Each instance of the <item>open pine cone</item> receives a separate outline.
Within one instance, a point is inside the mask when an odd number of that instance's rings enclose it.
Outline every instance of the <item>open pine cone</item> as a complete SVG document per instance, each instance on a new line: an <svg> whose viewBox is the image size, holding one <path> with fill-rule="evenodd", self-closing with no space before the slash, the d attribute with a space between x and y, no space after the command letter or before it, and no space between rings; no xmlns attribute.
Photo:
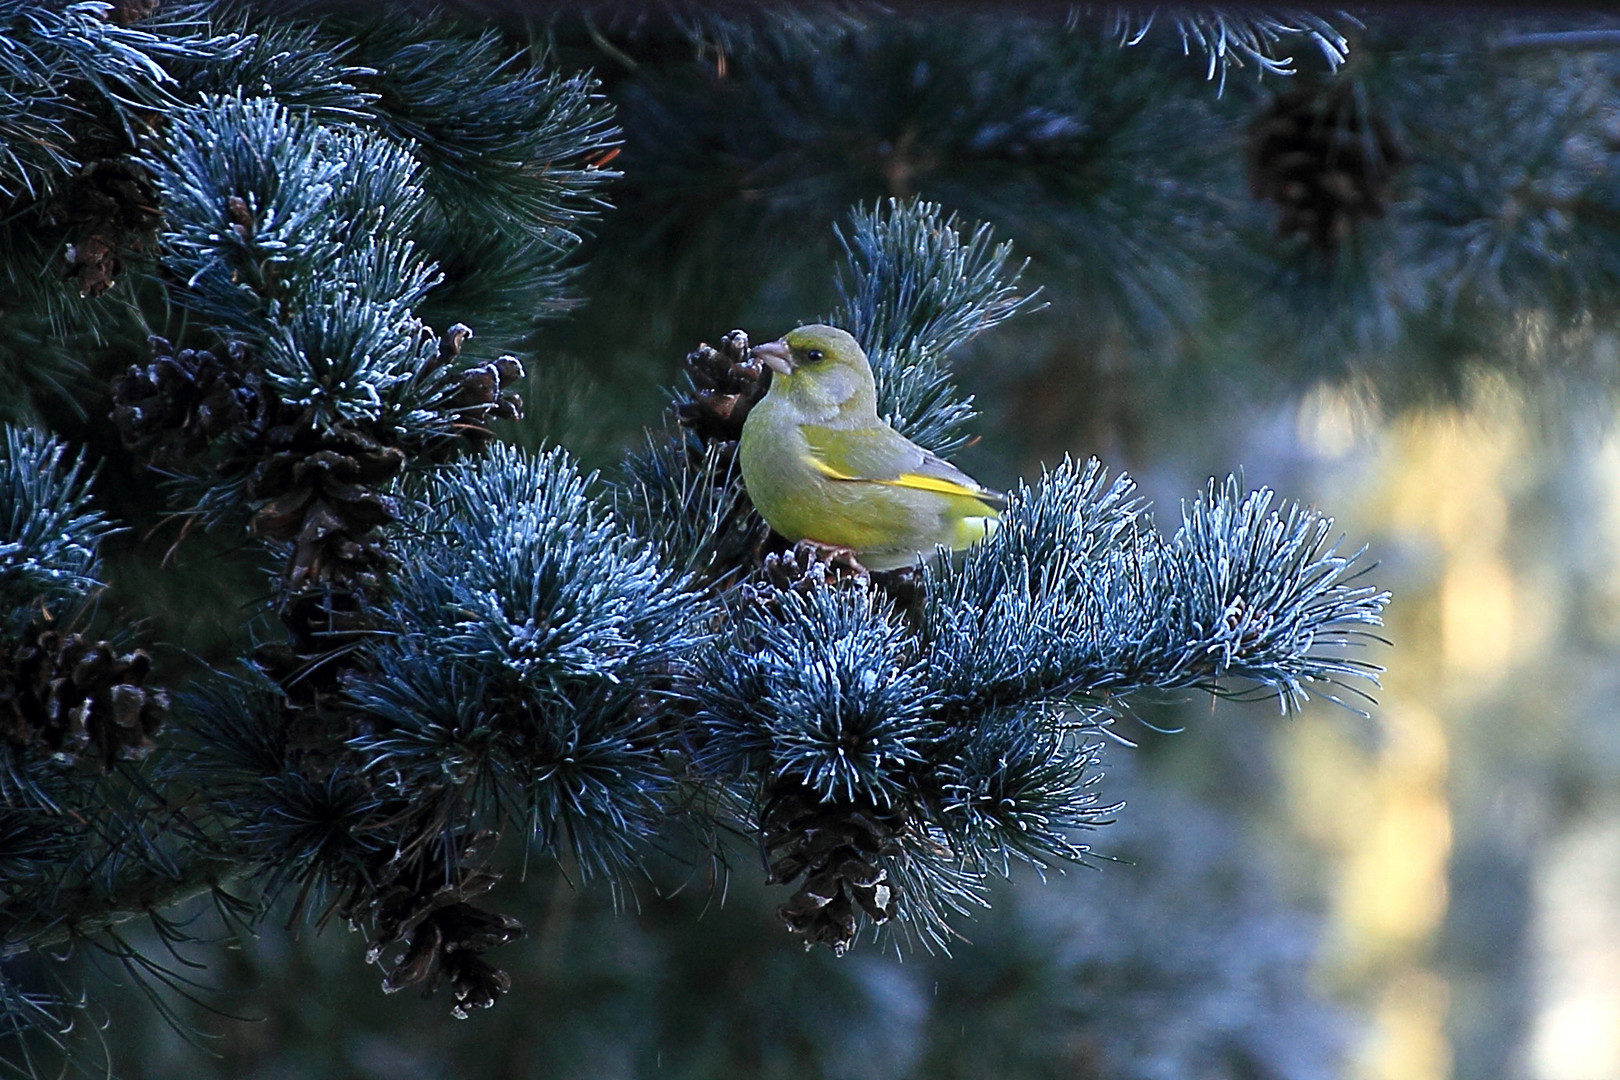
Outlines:
<svg viewBox="0 0 1620 1080"><path fill-rule="evenodd" d="M144 686L151 667L150 657L141 649L120 655L108 641L92 642L78 634L45 630L0 658L0 735L16 746L68 762L89 759L108 769L119 759L138 759L154 748L151 739L163 725L169 705L166 690Z"/></svg>
<svg viewBox="0 0 1620 1080"><path fill-rule="evenodd" d="M148 339L152 357L146 365L134 365L113 383L114 421L126 446L164 465L179 465L201 453L212 441L248 420L259 408L258 395L243 376L246 348L237 342L229 342L222 353L188 348L176 351L168 340L154 335Z"/></svg>
<svg viewBox="0 0 1620 1080"><path fill-rule="evenodd" d="M677 417L682 425L692 431L704 442L734 442L740 439L743 425L750 410L765 394L768 387L767 368L750 354L751 349L748 335L743 330L734 330L721 337L718 347L704 343L685 357L684 366L692 387L692 394L676 403Z"/></svg>
<svg viewBox="0 0 1620 1080"><path fill-rule="evenodd" d="M785 884L804 878L790 899L778 908L778 916L791 932L804 936L807 945L825 944L841 955L855 939L861 913L879 925L896 915L900 893L880 864L882 856L894 853L905 821L898 813L850 803L824 802L802 786L783 787L769 801L762 826L770 883Z"/></svg>
<svg viewBox="0 0 1620 1080"><path fill-rule="evenodd" d="M488 856L499 836L486 830L464 839L455 869L444 880L442 850L430 844L420 859L393 858L376 873L370 888L358 889L345 914L355 922L369 919L373 930L367 961L379 964L386 949L404 943L404 954L387 971L382 987L388 994L416 985L430 993L443 980L451 983L453 1015L463 1019L470 1007L489 1007L510 988L510 977L483 958L484 951L522 938L524 927L515 918L476 907L467 901L490 890L501 878L488 864Z"/></svg>

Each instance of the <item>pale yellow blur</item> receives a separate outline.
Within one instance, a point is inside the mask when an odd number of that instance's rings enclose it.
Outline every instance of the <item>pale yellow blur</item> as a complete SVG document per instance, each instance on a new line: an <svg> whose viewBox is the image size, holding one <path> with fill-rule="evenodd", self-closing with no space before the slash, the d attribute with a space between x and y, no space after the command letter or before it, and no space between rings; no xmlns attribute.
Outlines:
<svg viewBox="0 0 1620 1080"><path fill-rule="evenodd" d="M1516 745L1552 760L1580 754L1579 730L1560 694L1573 669L1565 636L1570 592L1591 612L1582 625L1607 648L1588 663L1620 667L1620 433L1584 445L1576 435L1549 451L1547 433L1528 422L1525 400L1497 380L1479 379L1464 406L1431 409L1385 424L1344 390L1319 389L1302 399L1295 419L1300 444L1322 464L1320 496L1350 535L1369 541L1400 568L1388 619L1387 634L1397 645L1376 658L1390 668L1369 722L1320 706L1278 729L1293 829L1329 866L1330 932L1318 974L1330 990L1358 1006L1366 1022L1347 1073L1356 1080L1444 1080L1454 1073L1448 1026L1459 988L1449 985L1438 950L1449 903L1446 881L1461 807L1490 807L1491 821L1517 831L1531 855L1530 997L1522 1060L1506 1063L1505 1074L1536 1080L1620 1080L1620 796L1566 820L1530 773L1521 780L1511 770ZM1568 551L1540 550L1520 525L1546 510L1528 504L1535 470L1600 480L1552 513L1590 514L1593 535L1585 569L1570 569ZM1526 327L1526 349L1545 345Z"/></svg>

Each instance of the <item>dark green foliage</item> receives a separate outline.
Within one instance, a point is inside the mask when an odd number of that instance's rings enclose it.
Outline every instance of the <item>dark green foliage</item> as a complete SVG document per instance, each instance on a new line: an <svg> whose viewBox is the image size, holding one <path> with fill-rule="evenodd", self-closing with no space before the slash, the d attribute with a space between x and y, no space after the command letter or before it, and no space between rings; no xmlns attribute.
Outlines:
<svg viewBox="0 0 1620 1080"><path fill-rule="evenodd" d="M428 25L383 18L356 26L357 56L377 72L366 84L379 96L373 111L385 132L411 143L429 168L425 180L432 208L422 227L423 241L446 277L427 316L474 306L491 313L487 329L513 335L570 300L562 286L569 275L558 270L603 204L599 191L616 173L598 166L617 143L617 130L591 79L547 69L543 53L515 51L493 31L431 37Z"/></svg>
<svg viewBox="0 0 1620 1080"><path fill-rule="evenodd" d="M324 27L317 21L284 17L263 19L262 5L221 0L190 0L174 6L176 19L201 19L238 38L235 47L226 55L206 62L176 65L175 78L196 94L262 96L307 113L311 119L326 123L359 121L371 116L378 94L364 85L378 73L374 68L353 62L356 45L353 39Z"/></svg>
<svg viewBox="0 0 1620 1080"><path fill-rule="evenodd" d="M195 33L183 37L116 23L107 17L108 5L96 2L45 4L9 0L0 7L0 22L8 31L0 41L0 197L41 196L86 162L72 145L84 139L86 123L111 120L131 143L139 132L137 113L174 104L177 85L167 66L176 62L217 61L230 53L230 41ZM110 116L87 116L86 99L106 108Z"/></svg>
<svg viewBox="0 0 1620 1080"><path fill-rule="evenodd" d="M444 279L433 261L462 259L461 289L489 264L556 292L555 269L578 241L579 222L604 176L586 167L613 129L585 79L536 69L519 48L439 22L345 37L318 19L278 18L244 6L187 4L142 24L155 91L138 100L90 79L85 115L106 124L145 108L143 123L80 146L107 157L94 167L124 169L162 213L160 231L137 240L158 263L133 314L167 333L114 387L114 422L129 448L185 478L184 495L214 523L249 524L285 556L272 607L289 640L263 642L246 673L216 676L187 698L188 758L97 780L65 772L86 723L106 767L114 768L124 727L148 736L147 706L164 698L140 685L151 661L34 627L50 591L33 588L42 566L82 592L96 586L92 565L54 567L86 521L73 520L85 481L75 472L59 508L67 531L45 541L31 533L16 568L32 609L5 654L6 702L26 721L6 743L8 810L69 814L96 838L56 865L20 851L42 870L6 912L5 952L97 931L112 909L154 909L219 878L210 866L252 867L254 891L269 899L293 885L298 899L368 927L376 953L401 944L390 987L447 979L457 1008L490 1004L505 980L480 954L517 934L516 924L468 904L497 879L476 816L488 809L444 798L441 762L422 773L372 772L366 736L410 737L369 716L357 677L388 662L356 653L366 634L385 629L383 577L397 563L383 532L401 513L389 484L411 463L422 469L488 442L487 422L516 414L514 358L478 363L460 355L470 329L430 330L416 311ZM600 762L565 767L587 742L563 715L550 749L565 803ZM576 843L589 847L589 824L635 816L600 801L520 824L543 831L580 822ZM108 239L102 260L79 278L104 292L122 251ZM438 78L406 59L461 50L462 64ZM484 229L467 216L471 190L499 188ZM627 687L598 713L623 717L643 702ZM110 8L84 4L71 14L109 27ZM515 786L538 807L549 797L531 775ZM613 753L624 747L624 725L596 740ZM38 531L43 508L21 505L18 520ZM475 235L517 229L517 239L481 245ZM156 809L172 798L191 809L173 819ZM28 475L36 496L53 475L49 468ZM656 755L640 748L631 757L644 774ZM365 65L367 50L390 58L387 65ZM24 208L50 222L55 209Z"/></svg>
<svg viewBox="0 0 1620 1080"><path fill-rule="evenodd" d="M376 59L377 114L390 133L419 147L429 167L436 201L456 216L450 224L515 229L554 252L567 250L579 242L582 220L593 204L583 197L614 174L602 172L583 159L585 149L604 152L615 144L613 124L584 79L526 65L492 30L464 40L432 40L427 24L394 24L389 32L372 29L363 55ZM458 79L451 84L436 76L448 64L455 68Z"/></svg>
<svg viewBox="0 0 1620 1080"><path fill-rule="evenodd" d="M665 1076L686 1080L957 1080L987 1077L1052 1080L1202 1076L1220 1080L1309 1080L1338 1075L1352 1029L1308 984L1313 921L1280 902L1270 883L1278 852L1256 840L1227 797L1208 803L1190 798L1131 758L1113 761L1105 787L1130 805L1097 837L1100 850L1123 861L1039 882L1028 872L995 889L948 956L913 952L899 962L874 950L803 952L769 913L771 889L733 873L723 900L699 881L679 890L641 890L629 912L604 888L574 891L556 869L532 871L517 910L530 926L547 928L516 947L512 1000L463 1024L414 1001L381 998L354 952L332 955L333 938L265 933L228 954L223 967L235 1009L264 1019L226 1029L213 1059L182 1053L130 1003L114 1001L117 1049L129 1072L174 1072L217 1080L280 1070L297 1074L358 1075L395 1067L422 1078L453 1072L472 1080ZM1245 726L1214 724L1201 732L1222 740Z"/></svg>
<svg viewBox="0 0 1620 1080"><path fill-rule="evenodd" d="M225 62L238 43L198 22L155 26L126 25L109 18L110 5L96 2L43 4L10 0L0 6L0 241L7 251L0 268L0 417L33 420L36 397L61 398L86 392L86 352L132 329L125 306L95 299L124 277L125 264L149 244L156 220L146 186L127 158L156 116L179 100L180 87L171 68ZM127 285L113 295L127 300Z"/></svg>
<svg viewBox="0 0 1620 1080"><path fill-rule="evenodd" d="M327 777L301 776L289 768L290 740L297 737L284 706L285 693L271 679L252 671L239 674L221 674L201 684L181 698L186 740L185 768L207 779L204 786L213 810L231 826L231 840L262 874L259 887L267 898L274 899L290 885L314 887L341 867L359 866L384 841L352 828L355 822L376 824L377 801L349 773L336 771Z"/></svg>
<svg viewBox="0 0 1620 1080"><path fill-rule="evenodd" d="M825 35L768 34L748 52L728 57L724 69L686 54L679 63L655 53L614 90L627 136L616 212L583 277L585 290L613 300L614 310L666 311L674 350L718 323L805 317L780 302L786 292L837 256L824 225L855 205L915 194L972 218L992 221L1043 269L1043 280L1065 280L1063 300L1085 318L1114 320L1149 334L1185 326L1199 311L1197 276L1204 254L1227 237L1231 206L1201 182L1222 166L1220 103L1194 78L1185 95L1167 95L1163 66L1087 24L1069 32L1036 21L953 11L925 22L893 19ZM606 313L588 328L594 340L611 342L624 321ZM634 276L650 293L614 294L607 283ZM810 310L832 306L813 289L798 285ZM757 246L727 242L734 236L759 236ZM629 267L650 265L661 273L630 275Z"/></svg>
<svg viewBox="0 0 1620 1080"><path fill-rule="evenodd" d="M1345 381L1376 408L1459 395L1482 367L1558 391L1574 373L1584 389L1613 388L1600 334L1579 316L1583 300L1607 305L1609 226L1602 193L1615 187L1606 112L1614 59L1608 51L1494 47L1500 26L1468 15L1407 19L1388 11L1365 26L1320 12L1355 43L1349 60L1332 71L1307 33L1278 48L1302 66L1299 79L1232 78L1222 94L1204 80L1204 59L1182 60L1175 18L1290 21L1295 13L1163 9L1139 45L1121 50L1107 12L1094 9L1069 27L961 12L840 26L818 38L764 35L718 61L679 37L599 28L636 66L616 62L562 19L558 38L613 75L608 85L627 133L615 214L605 221L582 286L594 303L542 340L573 356L609 356L588 368L615 385L601 406L621 408L647 334L671 354L737 324L769 334L835 305L818 271L839 253L824 224L852 205L913 193L996 228L1026 256L1051 310L961 358L979 394L1019 421L991 452L1008 471L1032 466L1038 442L1085 436L1128 453L1152 417L1218 414L1245 415L1257 398L1297 390L1320 376ZM1242 166L1250 125L1307 78L1346 98L1398 141L1405 163L1380 193L1385 215L1361 218L1329 259L1298 233L1277 236L1277 207L1250 194ZM1517 32L1613 26L1591 14L1515 21ZM660 403L643 394L631 415L650 418Z"/></svg>
<svg viewBox="0 0 1620 1080"><path fill-rule="evenodd" d="M1506 57L1487 61L1514 89L1506 101L1464 100L1442 125L1421 128L1408 124L1420 155L1413 183L1423 194L1414 207L1412 238L1423 247L1413 254L1431 292L1425 299L1447 313L1476 308L1541 310L1565 320L1604 305L1620 276L1614 245L1620 213L1609 179L1619 165L1612 102L1620 72L1608 56L1554 55L1535 61ZM1423 90L1457 85L1478 72L1464 72L1455 56L1436 58L1427 70L1401 70L1407 98L1396 108L1411 108ZM1469 167L1460 150L1484 140L1513 167L1491 172Z"/></svg>
<svg viewBox="0 0 1620 1080"><path fill-rule="evenodd" d="M672 437L650 436L645 447L625 458L623 481L616 489L624 519L655 545L665 565L705 580L730 577L766 542L769 530L742 490L735 458L735 445L722 442L701 443L695 436Z"/></svg>

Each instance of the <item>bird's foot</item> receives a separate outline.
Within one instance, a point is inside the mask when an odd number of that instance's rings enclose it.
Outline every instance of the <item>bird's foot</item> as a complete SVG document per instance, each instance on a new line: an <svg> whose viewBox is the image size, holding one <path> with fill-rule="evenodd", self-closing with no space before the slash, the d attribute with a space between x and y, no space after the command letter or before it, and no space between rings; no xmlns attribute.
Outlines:
<svg viewBox="0 0 1620 1080"><path fill-rule="evenodd" d="M796 558L805 559L825 565L832 580L847 578L857 578L863 586L870 584L871 573L859 560L855 551L851 548L805 539L794 545L793 553Z"/></svg>
<svg viewBox="0 0 1620 1080"><path fill-rule="evenodd" d="M853 549L802 539L789 550L770 554L765 557L762 569L765 580L779 589L802 592L819 585L835 585L852 580L864 587L869 586L872 574L859 561Z"/></svg>

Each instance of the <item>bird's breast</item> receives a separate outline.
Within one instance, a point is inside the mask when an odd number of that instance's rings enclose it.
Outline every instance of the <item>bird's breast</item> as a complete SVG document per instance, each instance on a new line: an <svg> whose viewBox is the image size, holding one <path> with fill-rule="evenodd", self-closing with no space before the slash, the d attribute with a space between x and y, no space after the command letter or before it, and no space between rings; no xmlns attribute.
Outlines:
<svg viewBox="0 0 1620 1080"><path fill-rule="evenodd" d="M790 541L806 539L859 550L880 542L895 528L892 510L883 499L872 499L871 485L834 481L814 467L809 443L798 419L788 410L772 408L769 396L748 415L738 452L744 485L751 500L772 529Z"/></svg>

